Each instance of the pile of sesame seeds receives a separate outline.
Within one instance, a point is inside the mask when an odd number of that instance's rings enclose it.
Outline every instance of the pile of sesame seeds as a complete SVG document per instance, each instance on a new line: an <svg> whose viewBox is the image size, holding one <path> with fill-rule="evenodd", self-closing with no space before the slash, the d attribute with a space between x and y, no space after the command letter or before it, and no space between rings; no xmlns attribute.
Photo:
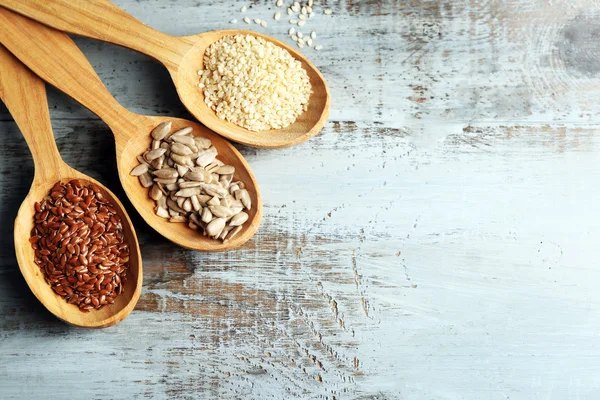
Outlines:
<svg viewBox="0 0 600 400"><path fill-rule="evenodd" d="M323 45L316 43L317 33L313 30L309 33L305 34L301 30L316 14L316 5L314 0L308 0L304 3L296 1L286 7L286 12L289 18L288 23L294 25L288 31L288 35L296 44L300 48L312 48L317 51L322 49ZM258 18L251 18L245 15L242 20L247 24L255 24L267 28L268 25L266 20ZM276 11L273 15L274 21L280 21L282 15L282 11ZM277 8L284 8L284 0L277 0L275 4ZM331 9L322 9L323 15L330 15L333 13ZM242 6L239 11L244 15L248 9L248 6ZM232 19L229 23L234 24L238 23L238 19Z"/></svg>

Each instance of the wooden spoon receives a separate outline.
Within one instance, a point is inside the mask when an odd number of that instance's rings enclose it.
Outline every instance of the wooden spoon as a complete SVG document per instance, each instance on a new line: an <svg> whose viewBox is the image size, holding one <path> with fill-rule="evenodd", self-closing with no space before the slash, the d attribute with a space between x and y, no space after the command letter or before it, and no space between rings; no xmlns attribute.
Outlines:
<svg viewBox="0 0 600 400"><path fill-rule="evenodd" d="M99 116L111 129L115 137L118 172L123 187L129 199L147 223L163 236L181 246L191 249L205 251L222 251L239 247L252 237L259 225L262 217L262 203L257 182L249 166L243 157L228 141L201 125L187 120L168 117L146 116L135 114L122 107L106 89L83 54L71 39L65 34L0 7L0 42L18 58L40 77L70 96ZM136 177L130 176L130 171L139 163L136 158L150 147L152 129L164 121L172 121L174 130L192 126L195 135L199 135L210 139L218 152L218 157L223 163L235 166L235 179L245 183L252 202L252 209L247 211L249 218L238 235L226 243L205 237L189 228L187 224L170 222L154 214L154 201L149 198L147 189L143 188Z"/></svg>
<svg viewBox="0 0 600 400"><path fill-rule="evenodd" d="M28 285L36 297L49 311L62 320L76 326L93 328L108 327L125 319L134 308L140 296L142 285L142 261L138 242L133 225L122 204L112 192L94 179L75 170L62 161L53 137L44 82L30 71L0 44L0 97L8 108L20 129L32 153L35 169L35 173L32 185L18 212L14 227L14 240L17 259L21 271ZM29 241L34 224L34 204L49 194L51 187L58 181L67 182L76 179L99 186L103 194L114 206L122 220L126 239L130 247L129 268L127 274L128 279L124 286L124 292L115 298L115 303L87 313L81 312L77 306L67 303L65 299L57 295L45 281L42 271L34 262L34 251Z"/></svg>
<svg viewBox="0 0 600 400"><path fill-rule="evenodd" d="M145 25L107 0L0 0L0 5L60 30L117 44L140 52L156 59L168 69L182 102L197 119L213 131L234 141L255 147L264 148L286 147L300 143L317 134L322 128L328 117L330 109L330 95L325 79L315 66L304 56L293 48L271 37L254 32L242 30L222 30L208 32L192 36L180 37L169 36ZM203 55L207 47L225 35L248 34L260 37L288 50L292 56L301 62L309 76L313 90L309 103L308 111L302 114L295 123L284 129L254 132L222 120L205 104L202 92L198 87L199 79L197 71L203 69Z"/></svg>

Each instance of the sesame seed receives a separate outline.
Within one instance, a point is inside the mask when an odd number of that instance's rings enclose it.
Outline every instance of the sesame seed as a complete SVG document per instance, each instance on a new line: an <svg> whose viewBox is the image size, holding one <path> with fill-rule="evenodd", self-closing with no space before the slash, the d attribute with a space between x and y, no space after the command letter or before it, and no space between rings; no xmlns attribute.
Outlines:
<svg viewBox="0 0 600 400"><path fill-rule="evenodd" d="M235 24L239 21L237 19L233 19L228 22L231 24Z"/></svg>
<svg viewBox="0 0 600 400"><path fill-rule="evenodd" d="M306 42L307 46L311 47L313 42L311 38L310 37L306 39L305 40L305 44Z"/></svg>
<svg viewBox="0 0 600 400"><path fill-rule="evenodd" d="M298 42L298 36L294 34L294 35L291 36L292 40L296 42L297 40Z"/></svg>
<svg viewBox="0 0 600 400"><path fill-rule="evenodd" d="M260 21L262 20L257 18L253 20L255 24L261 24L262 21Z"/></svg>
<svg viewBox="0 0 600 400"><path fill-rule="evenodd" d="M302 14L301 14L297 17L301 20L306 20L306 16Z"/></svg>
<svg viewBox="0 0 600 400"><path fill-rule="evenodd" d="M321 45L317 45L313 48L317 51L318 51L322 49L324 47Z"/></svg>
<svg viewBox="0 0 600 400"><path fill-rule="evenodd" d="M300 38L304 37L303 36L302 32L298 31L297 34L298 37Z"/></svg>
<svg viewBox="0 0 600 400"><path fill-rule="evenodd" d="M301 13L305 15L307 14L307 9L304 5L301 9Z"/></svg>
<svg viewBox="0 0 600 400"><path fill-rule="evenodd" d="M260 25L265 28L267 27L267 22L265 21L261 21Z"/></svg>
<svg viewBox="0 0 600 400"><path fill-rule="evenodd" d="M293 14L293 10L290 8L287 9L287 14L290 15L292 15Z"/></svg>
<svg viewBox="0 0 600 400"><path fill-rule="evenodd" d="M308 6L312 7L313 5L313 0L308 0Z"/></svg>
<svg viewBox="0 0 600 400"><path fill-rule="evenodd" d="M310 36L313 40L316 39L317 34L316 33L315 31L312 31L310 35Z"/></svg>
<svg viewBox="0 0 600 400"><path fill-rule="evenodd" d="M251 22L250 18L246 17L242 20L247 24L250 24Z"/></svg>
<svg viewBox="0 0 600 400"><path fill-rule="evenodd" d="M303 48L304 47L304 43L302 43L299 41L298 40L297 45L299 48Z"/></svg>
<svg viewBox="0 0 600 400"><path fill-rule="evenodd" d="M310 18L314 17L315 13L314 12L310 12L308 15L309 19Z"/></svg>
<svg viewBox="0 0 600 400"><path fill-rule="evenodd" d="M293 27L291 27L288 32L289 35L293 35L296 31L297 30Z"/></svg>
<svg viewBox="0 0 600 400"><path fill-rule="evenodd" d="M274 17L273 15L274 20L278 21L280 19L281 13L279 12L275 12Z"/></svg>
<svg viewBox="0 0 600 400"><path fill-rule="evenodd" d="M244 13L245 11L246 13L247 8L246 6L242 6L240 9L240 12Z"/></svg>
<svg viewBox="0 0 600 400"><path fill-rule="evenodd" d="M299 12L299 10L300 10L298 6L294 5L291 7L291 8L293 12Z"/></svg>
<svg viewBox="0 0 600 400"><path fill-rule="evenodd" d="M283 4L283 0L277 0L276 5L277 7L281 7Z"/></svg>
<svg viewBox="0 0 600 400"><path fill-rule="evenodd" d="M332 10L330 9L326 9L325 11L324 9L324 14L326 15L330 15L332 14Z"/></svg>
<svg viewBox="0 0 600 400"><path fill-rule="evenodd" d="M305 20L301 20L297 22L297 25L300 26L304 26L306 22Z"/></svg>
<svg viewBox="0 0 600 400"><path fill-rule="evenodd" d="M298 21L293 19L288 21L290 22L288 23L293 24L297 24L298 22Z"/></svg>

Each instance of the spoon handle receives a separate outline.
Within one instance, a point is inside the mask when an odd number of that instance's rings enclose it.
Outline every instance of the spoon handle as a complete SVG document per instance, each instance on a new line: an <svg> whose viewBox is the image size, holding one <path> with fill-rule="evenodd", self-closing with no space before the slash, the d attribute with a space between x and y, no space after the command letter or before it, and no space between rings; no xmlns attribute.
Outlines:
<svg viewBox="0 0 600 400"><path fill-rule="evenodd" d="M101 118L112 130L118 143L122 143L130 138L126 132L135 133L136 122L141 116L132 113L120 105L105 87L84 55L73 41L64 33L51 28L0 7L0 42L35 73L43 79L76 100Z"/></svg>
<svg viewBox="0 0 600 400"><path fill-rule="evenodd" d="M0 97L12 115L28 145L33 157L35 172L35 179L41 182L52 182L57 180L61 171L68 168L62 160L53 137L45 86L44 82L36 76L4 47L0 44Z"/></svg>
<svg viewBox="0 0 600 400"><path fill-rule="evenodd" d="M167 35L144 24L126 12L107 0L0 0L0 5L59 30L112 43L135 50L158 60L168 67L176 68L179 64L183 54L189 46L184 39Z"/></svg>

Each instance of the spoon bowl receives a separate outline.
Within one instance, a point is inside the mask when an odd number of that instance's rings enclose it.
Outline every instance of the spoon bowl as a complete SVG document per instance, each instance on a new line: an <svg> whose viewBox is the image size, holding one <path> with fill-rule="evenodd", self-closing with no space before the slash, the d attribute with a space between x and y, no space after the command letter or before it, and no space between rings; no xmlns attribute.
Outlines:
<svg viewBox="0 0 600 400"><path fill-rule="evenodd" d="M168 239L185 248L206 251L224 251L240 247L254 235L260 224L262 217L262 202L257 182L249 166L243 157L229 142L200 124L179 118L135 115L134 120L139 130L128 142L117 141L117 160L119 175L122 185L128 197L136 209L149 225ZM244 223L239 234L226 243L209 238L191 230L185 223L172 223L167 220L156 215L154 211L155 206L154 202L148 195L148 189L141 187L138 177L128 174L140 162L135 158L147 151L151 143L150 131L161 123L168 121L172 122L172 131L192 127L194 136L201 136L209 139L217 150L219 159L228 165L232 165L236 168L235 179L245 182L253 207L249 210L244 210L248 215L248 221ZM116 137L120 137L126 132L120 132L118 125L114 132Z"/></svg>
<svg viewBox="0 0 600 400"><path fill-rule="evenodd" d="M53 314L60 319L72 325L89 328L101 328L111 326L121 321L129 315L134 308L140 296L143 278L142 273L142 261L136 234L132 224L122 204L112 192L99 182L90 177L71 169L65 165L60 174L55 181L39 182L34 181L30 191L20 206L14 225L14 240L17 259L21 272L30 288L38 300ZM100 187L102 194L114 207L123 222L123 230L126 240L130 247L129 265L127 271L127 279L122 293L115 297L113 304L109 304L98 310L92 310L87 313L82 312L74 305L68 304L66 300L54 292L51 287L45 280L44 275L39 266L34 263L35 256L34 251L29 241L34 225L35 204L49 194L50 190L58 180L64 183L77 179L88 185L94 184Z"/></svg>
<svg viewBox="0 0 600 400"><path fill-rule="evenodd" d="M76 45L66 34L12 12L4 8L0 8L0 42L11 52L41 78L64 92L98 115L111 129L115 137L117 162L119 177L126 194L136 209L148 224L166 238L179 245L190 249L202 251L221 251L233 249L241 246L255 234L262 218L262 201L256 179L244 157L226 140L200 124L186 120L168 117L146 116L133 113L122 107L106 89L88 61ZM130 175L131 170L139 163L135 157L143 154L151 145L151 131L162 122L167 120L172 122L174 129L188 127L193 127L193 134L203 136L211 140L218 152L218 159L235 167L234 179L245 183L252 203L252 209L247 212L249 217L239 234L226 243L205 237L189 228L187 224L173 223L154 214L154 204L148 194L148 189L143 188L136 177Z"/></svg>
<svg viewBox="0 0 600 400"><path fill-rule="evenodd" d="M169 71L181 101L198 120L215 132L229 139L249 146L261 148L275 148L296 145L317 134L323 127L327 120L330 110L330 94L324 77L308 58L290 46L269 36L246 30L218 30L191 36L175 37L164 34L145 25L107 0L48 0L43 2L36 0L0 0L0 5L59 30L113 43L141 52L161 62ZM251 131L221 119L205 104L202 92L197 86L199 82L198 70L203 69L203 56L206 48L223 37L237 34L246 34L260 37L287 50L295 59L299 60L309 76L313 92L309 99L308 110L301 114L295 122L286 128L266 131Z"/></svg>
<svg viewBox="0 0 600 400"><path fill-rule="evenodd" d="M0 96L15 119L32 153L35 167L35 174L31 189L19 208L14 226L14 241L17 260L21 271L29 287L36 297L50 312L63 321L79 327L98 328L111 326L126 318L134 308L140 296L143 276L142 271L142 261L137 237L131 221L122 204L114 194L98 181L75 170L62 161L53 137L44 83L0 45ZM35 253L29 240L34 226L35 203L48 196L52 187L58 181L66 183L72 180L80 180L86 185L97 185L105 199L113 205L123 224L123 232L130 249L127 277L123 292L115 298L115 303L106 305L99 310L92 310L87 313L81 312L77 306L67 303L65 299L55 293L46 281L43 273L35 261Z"/></svg>
<svg viewBox="0 0 600 400"><path fill-rule="evenodd" d="M324 78L317 68L300 53L290 46L269 36L246 30L218 30L184 38L194 43L184 55L181 61L176 69L168 67L181 101L192 114L207 127L225 137L236 142L256 147L267 148L285 147L300 143L315 135L321 130L327 119L330 107L330 100L328 88ZM198 71L204 68L204 53L209 46L224 37L233 35L252 35L261 38L287 50L294 58L300 61L310 80L313 92L310 97L307 110L300 115L293 124L285 128L275 130L259 131L251 131L219 118L205 103L202 90L198 88L199 78Z"/></svg>

